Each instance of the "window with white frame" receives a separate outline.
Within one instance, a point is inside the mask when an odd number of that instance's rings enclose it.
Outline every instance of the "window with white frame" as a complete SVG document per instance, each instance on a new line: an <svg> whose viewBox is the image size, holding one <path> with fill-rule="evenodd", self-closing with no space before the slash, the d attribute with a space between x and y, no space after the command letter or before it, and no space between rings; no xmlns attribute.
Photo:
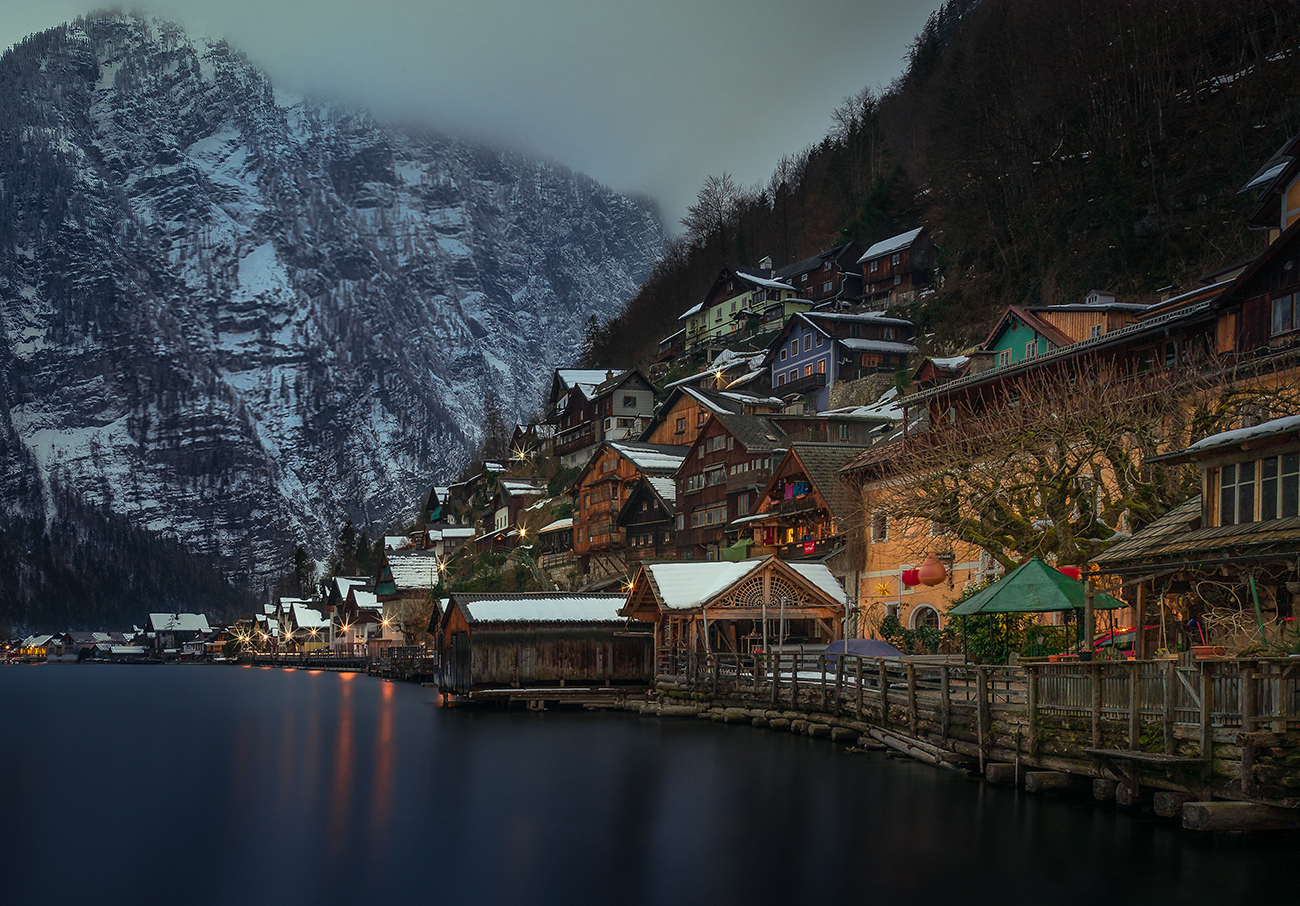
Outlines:
<svg viewBox="0 0 1300 906"><path fill-rule="evenodd" d="M1038 354L1038 343L1036 339L1026 343L1025 350L1025 358L1028 359L1036 358Z"/></svg>
<svg viewBox="0 0 1300 906"><path fill-rule="evenodd" d="M1300 293L1294 293L1272 299L1272 310L1271 335L1276 335L1300 329Z"/></svg>
<svg viewBox="0 0 1300 906"><path fill-rule="evenodd" d="M871 540L874 542L883 542L888 540L888 515L883 512L874 512L871 518Z"/></svg>

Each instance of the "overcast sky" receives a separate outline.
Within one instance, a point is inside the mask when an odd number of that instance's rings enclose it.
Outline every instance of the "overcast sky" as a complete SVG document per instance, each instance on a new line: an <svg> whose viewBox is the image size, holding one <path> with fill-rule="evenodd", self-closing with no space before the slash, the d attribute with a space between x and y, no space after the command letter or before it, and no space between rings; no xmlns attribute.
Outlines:
<svg viewBox="0 0 1300 906"><path fill-rule="evenodd" d="M832 111L844 97L865 87L885 86L900 73L906 48L939 0L734 0L656 0L620 3L615 0L146 0L137 6L179 22L194 34L222 35L248 54L282 89L361 103L384 118L417 120L449 133L489 140L557 160L621 191L648 194L659 201L666 222L674 230L707 174L729 172L744 185L766 181L781 154L796 152L826 135ZM76 0L0 0L0 48L97 8Z"/></svg>

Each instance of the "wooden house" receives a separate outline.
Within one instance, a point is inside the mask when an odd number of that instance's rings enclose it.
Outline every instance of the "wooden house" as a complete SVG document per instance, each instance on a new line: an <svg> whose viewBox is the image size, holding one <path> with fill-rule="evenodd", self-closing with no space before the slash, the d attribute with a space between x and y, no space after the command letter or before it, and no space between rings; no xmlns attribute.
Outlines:
<svg viewBox="0 0 1300 906"><path fill-rule="evenodd" d="M178 655L183 642L192 640L199 635L206 635L212 631L205 615L185 613L150 613L145 631L152 634L153 646L159 653Z"/></svg>
<svg viewBox="0 0 1300 906"><path fill-rule="evenodd" d="M676 475L676 543L678 559L719 559L735 539L735 529L729 528L733 520L747 516L753 511L758 490L766 484L775 458L785 451L786 443L783 432L767 416L738 414L720 408L713 412L690 447ZM744 556L741 550L731 556Z"/></svg>
<svg viewBox="0 0 1300 906"><path fill-rule="evenodd" d="M750 552L756 556L777 555L786 560L829 560L837 557L848 545L848 534L855 529L855 519L859 518L856 496L840 476L840 469L863 452L863 446L848 444L793 443L773 469L771 476L759 495L754 515L737 524L737 529L752 533L753 545ZM856 566L835 560L834 566L838 574L845 574Z"/></svg>
<svg viewBox="0 0 1300 906"><path fill-rule="evenodd" d="M1300 135L1290 139L1267 161L1260 168L1241 190L1239 194L1252 193L1256 195L1256 206L1247 217L1247 223L1252 228L1267 231L1268 242L1272 243L1300 218Z"/></svg>
<svg viewBox="0 0 1300 906"><path fill-rule="evenodd" d="M602 441L640 437L654 410L654 388L640 371L557 369L554 373L548 407L547 423L554 426L553 454L559 457L564 467L582 466Z"/></svg>
<svg viewBox="0 0 1300 906"><path fill-rule="evenodd" d="M524 594L456 594L450 595L438 629L441 666L440 691L454 695L492 688L524 688L532 686L647 684L653 679L653 635L648 632L628 632L627 620L618 613L626 598L622 594L610 595L562 593Z"/></svg>
<svg viewBox="0 0 1300 906"><path fill-rule="evenodd" d="M847 600L843 588L823 563L788 563L774 557L741 561L646 563L634 575L621 616L653 625L656 659L671 674L715 652L745 654L763 649L765 639L769 650L793 644L825 645L842 637L843 619Z"/></svg>
<svg viewBox="0 0 1300 906"><path fill-rule="evenodd" d="M626 562L630 565L646 560L673 559L677 554L675 535L676 515L676 481L670 476L642 475L638 483L633 487L617 517L617 523L625 537Z"/></svg>
<svg viewBox="0 0 1300 906"><path fill-rule="evenodd" d="M441 582L442 559L432 552L416 551L387 552L383 559L375 589L377 601L383 608L381 621L384 627L381 637L383 644L398 645L406 643L400 629L404 615L428 609L439 615L438 603L433 597L435 589Z"/></svg>
<svg viewBox="0 0 1300 906"><path fill-rule="evenodd" d="M730 266L722 269L700 303L684 312L678 319L687 333L683 342L684 351L722 349L745 338L777 328L792 312L806 310L813 303L799 297L795 288L787 282L774 278L771 269Z"/></svg>
<svg viewBox="0 0 1300 906"><path fill-rule="evenodd" d="M640 440L649 443L689 446L693 443L711 414L719 412L752 415L768 415L782 412L782 400L769 396L744 392L708 390L689 386L678 386L670 394L648 425Z"/></svg>
<svg viewBox="0 0 1300 906"><path fill-rule="evenodd" d="M890 384L892 374L905 367L917 348L910 343L916 330L910 321L874 313L854 314L815 311L797 314L790 318L769 348L765 364L770 371L770 382L774 394L783 398L805 397L815 412L830 409L831 389L834 385L873 376L883 376Z"/></svg>
<svg viewBox="0 0 1300 906"><path fill-rule="evenodd" d="M565 517L551 522L540 529L537 534L534 556L540 568L547 570L564 569L576 564L577 560L574 551L574 521L572 517Z"/></svg>
<svg viewBox="0 0 1300 906"><path fill-rule="evenodd" d="M642 476L671 477L682 463L686 447L638 442L608 442L603 444L579 474L571 490L574 502L574 550L583 573L593 578L622 575L626 567L624 530L618 523L619 514Z"/></svg>
<svg viewBox="0 0 1300 906"><path fill-rule="evenodd" d="M868 248L858 260L862 275L862 291L864 303L889 307L914 301L919 290L932 285L938 251L929 237L928 228L921 227L884 239Z"/></svg>
<svg viewBox="0 0 1300 906"><path fill-rule="evenodd" d="M1138 657L1146 657L1158 647L1171 649L1206 643L1235 649L1284 640L1300 601L1300 416L1290 416L1206 437L1186 449L1160 458L1165 465L1196 464L1201 474L1201 493L1097 557L1100 572L1120 577L1135 591L1129 596L1138 612L1134 622L1150 628L1137 643ZM1160 637L1172 622L1185 626L1190 619L1198 628L1195 639Z"/></svg>
<svg viewBox="0 0 1300 906"><path fill-rule="evenodd" d="M857 242L849 242L777 269L774 273L774 277L793 286L799 296L820 305L836 301L851 302L862 296L862 269L857 265L863 251Z"/></svg>
<svg viewBox="0 0 1300 906"><path fill-rule="evenodd" d="M1149 306L1143 304L1118 302L1113 293L1100 290L1090 290L1082 303L1052 305L1048 306L1026 306L1024 310L1033 315L1047 325L1055 328L1072 343L1093 339L1123 328L1141 319Z"/></svg>
<svg viewBox="0 0 1300 906"><path fill-rule="evenodd" d="M521 515L526 508L547 495L546 483L521 479L501 477L496 482L491 505L494 521L493 530L497 531L513 527L518 528L521 524Z"/></svg>

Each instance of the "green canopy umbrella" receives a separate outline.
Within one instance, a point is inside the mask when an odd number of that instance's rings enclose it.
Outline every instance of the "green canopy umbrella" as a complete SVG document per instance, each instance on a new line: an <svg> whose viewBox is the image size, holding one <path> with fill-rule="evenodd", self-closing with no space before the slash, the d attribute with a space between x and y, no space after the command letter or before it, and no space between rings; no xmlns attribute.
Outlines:
<svg viewBox="0 0 1300 906"><path fill-rule="evenodd" d="M948 611L949 616L985 615L989 614L1054 612L1084 609L1084 583L1064 574L1034 557L994 583ZM1093 592L1093 610L1111 610L1128 606L1123 602L1105 593Z"/></svg>

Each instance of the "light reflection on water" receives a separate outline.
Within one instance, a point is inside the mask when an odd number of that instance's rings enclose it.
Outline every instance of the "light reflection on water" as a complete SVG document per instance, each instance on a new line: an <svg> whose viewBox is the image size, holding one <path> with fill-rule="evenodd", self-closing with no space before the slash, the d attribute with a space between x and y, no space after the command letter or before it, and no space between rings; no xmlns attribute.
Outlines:
<svg viewBox="0 0 1300 906"><path fill-rule="evenodd" d="M348 674L210 667L115 667L85 665L0 669L0 776L6 779L0 857L6 903L45 899L54 879L72 879L101 903L371 903L395 898L454 903L757 904L881 900L1070 904L1109 900L1189 903L1294 902L1289 889L1297 837L1197 837L1156 819L1076 800L1037 799L882 755L850 755L828 743L746 728L608 714L495 712L433 708L431 691Z"/></svg>

